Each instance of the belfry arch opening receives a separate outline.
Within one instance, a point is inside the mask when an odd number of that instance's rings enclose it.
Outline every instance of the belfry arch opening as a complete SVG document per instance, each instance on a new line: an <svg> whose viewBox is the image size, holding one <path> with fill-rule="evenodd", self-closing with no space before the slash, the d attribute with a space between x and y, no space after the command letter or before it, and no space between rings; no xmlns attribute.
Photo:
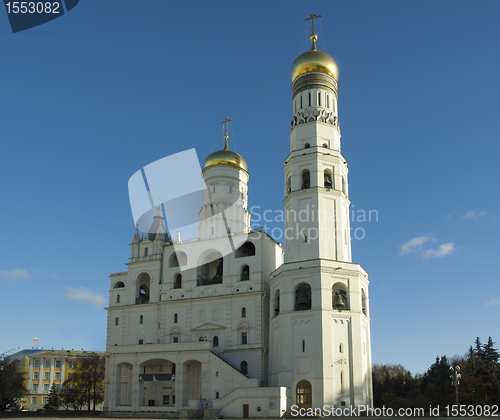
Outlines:
<svg viewBox="0 0 500 420"><path fill-rule="evenodd" d="M324 172L324 188L328 189L332 189L333 187L333 177L332 172L328 169L327 168Z"/></svg>
<svg viewBox="0 0 500 420"><path fill-rule="evenodd" d="M197 271L197 285L199 286L213 284L221 284L223 281L223 257L221 253L217 251L213 251L208 253L205 257L202 257L198 266Z"/></svg>
<svg viewBox="0 0 500 420"><path fill-rule="evenodd" d="M349 304L347 287L341 283L336 283L332 288L332 308L339 310L349 310Z"/></svg>
<svg viewBox="0 0 500 420"><path fill-rule="evenodd" d="M241 258L251 256L255 256L255 246L252 242L248 241L243 244L236 250L236 254L235 257L237 258Z"/></svg>
<svg viewBox="0 0 500 420"><path fill-rule="evenodd" d="M302 283L296 287L295 292L295 311L310 310L312 305L311 294L311 286L306 283Z"/></svg>
<svg viewBox="0 0 500 420"><path fill-rule="evenodd" d="M148 273L143 273L138 277L137 284L136 304L145 304L149 303L150 299L150 290L151 278Z"/></svg>

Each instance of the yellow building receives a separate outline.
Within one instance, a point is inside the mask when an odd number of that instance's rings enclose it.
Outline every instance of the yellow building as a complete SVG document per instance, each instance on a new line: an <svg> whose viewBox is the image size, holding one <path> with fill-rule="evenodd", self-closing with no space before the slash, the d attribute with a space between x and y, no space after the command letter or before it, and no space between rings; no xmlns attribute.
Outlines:
<svg viewBox="0 0 500 420"><path fill-rule="evenodd" d="M53 384L58 390L66 380L71 379L83 357L92 354L96 354L103 357L106 352L100 352L64 350L25 349L18 352L8 357L8 362L19 361L21 366L25 373L26 401L24 404L24 408L31 411L43 408L48 401L50 390ZM102 411L102 403L95 408Z"/></svg>

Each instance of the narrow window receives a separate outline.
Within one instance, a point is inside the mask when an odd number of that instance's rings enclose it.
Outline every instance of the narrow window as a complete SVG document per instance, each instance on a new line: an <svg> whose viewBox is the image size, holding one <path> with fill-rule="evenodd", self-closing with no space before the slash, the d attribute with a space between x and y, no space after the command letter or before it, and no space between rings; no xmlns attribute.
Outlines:
<svg viewBox="0 0 500 420"><path fill-rule="evenodd" d="M248 336L247 338L247 334L248 333L244 332L241 337L242 339L242 343L240 344L247 344Z"/></svg>
<svg viewBox="0 0 500 420"><path fill-rule="evenodd" d="M117 295L116 303L120 303L120 295Z"/></svg>
<svg viewBox="0 0 500 420"><path fill-rule="evenodd" d="M329 97L329 95L326 95L327 104L327 108L330 108Z"/></svg>
<svg viewBox="0 0 500 420"><path fill-rule="evenodd" d="M343 344L341 344L343 343L339 344L339 352L342 353L343 353Z"/></svg>
<svg viewBox="0 0 500 420"><path fill-rule="evenodd" d="M141 338L139 341L139 345L142 345L143 344L143 340Z"/></svg>
<svg viewBox="0 0 500 420"><path fill-rule="evenodd" d="M143 324L143 315L140 315L140 324Z"/></svg>
<svg viewBox="0 0 500 420"><path fill-rule="evenodd" d="M174 284L174 288L177 289L182 287L182 276L181 274L177 274L175 275Z"/></svg>
<svg viewBox="0 0 500 420"><path fill-rule="evenodd" d="M233 193L232 192L232 186L229 186L229 194Z"/></svg>
<svg viewBox="0 0 500 420"><path fill-rule="evenodd" d="M219 393L217 390L215 393L215 399L219 399Z"/></svg>
<svg viewBox="0 0 500 420"><path fill-rule="evenodd" d="M306 347L306 343L304 339L302 341L302 352L305 352Z"/></svg>
<svg viewBox="0 0 500 420"><path fill-rule="evenodd" d="M214 347L218 347L219 345L219 340L218 336L214 336L213 341L213 345Z"/></svg>
<svg viewBox="0 0 500 420"><path fill-rule="evenodd" d="M174 315L174 323L178 323L178 315L176 312Z"/></svg>
<svg viewBox="0 0 500 420"><path fill-rule="evenodd" d="M246 317L246 309L247 308L243 307L241 313L241 317L244 318Z"/></svg>
<svg viewBox="0 0 500 420"><path fill-rule="evenodd" d="M308 170L304 170L302 174L302 189L309 189L310 187L310 174Z"/></svg>
<svg viewBox="0 0 500 420"><path fill-rule="evenodd" d="M115 325L119 325L119 318L117 318L119 317L115 318Z"/></svg>
<svg viewBox="0 0 500 420"><path fill-rule="evenodd" d="M311 105L311 93L309 93L308 96L308 101L310 107Z"/></svg>
<svg viewBox="0 0 500 420"><path fill-rule="evenodd" d="M248 372L248 363L246 361L242 361L240 365L240 372L243 374L247 374Z"/></svg>
<svg viewBox="0 0 500 420"><path fill-rule="evenodd" d="M144 256L148 256L148 248L145 248L144 252Z"/></svg>
<svg viewBox="0 0 500 420"><path fill-rule="evenodd" d="M318 106L321 106L321 92L318 92Z"/></svg>
<svg viewBox="0 0 500 420"><path fill-rule="evenodd" d="M300 107L302 110L303 105L302 94L300 97Z"/></svg>

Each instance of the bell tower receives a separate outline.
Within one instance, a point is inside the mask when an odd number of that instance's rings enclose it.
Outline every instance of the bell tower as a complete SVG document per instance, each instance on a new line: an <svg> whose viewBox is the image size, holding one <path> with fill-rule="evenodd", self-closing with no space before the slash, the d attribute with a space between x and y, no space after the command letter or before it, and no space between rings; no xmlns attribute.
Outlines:
<svg viewBox="0 0 500 420"><path fill-rule="evenodd" d="M316 49L317 36L313 25L311 38L312 44L311 50L299 56L294 62L291 69L293 114L290 130L290 153L285 162L285 248L286 262L323 258L351 262L351 250L347 177L348 172L347 163L341 153L337 99L338 81L338 68L334 60L327 54ZM310 19L314 21L315 15Z"/></svg>
<svg viewBox="0 0 500 420"><path fill-rule="evenodd" d="M313 14L308 20L312 20L311 49L297 57L291 68L292 90L292 119L290 129L290 152L284 164L285 187L283 204L285 209L285 263L273 273L270 283L271 310L270 331L270 386L285 385L291 387L290 409L295 405L300 408L331 406L372 405L371 356L367 273L357 264L352 263L350 230L347 162L341 153L338 101L338 68L334 58L316 48L317 35L313 21L321 16Z"/></svg>

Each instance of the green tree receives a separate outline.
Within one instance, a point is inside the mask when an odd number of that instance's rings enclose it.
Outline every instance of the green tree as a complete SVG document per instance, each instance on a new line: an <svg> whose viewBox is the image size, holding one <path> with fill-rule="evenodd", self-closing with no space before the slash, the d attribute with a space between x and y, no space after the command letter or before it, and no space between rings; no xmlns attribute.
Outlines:
<svg viewBox="0 0 500 420"><path fill-rule="evenodd" d="M26 391L24 384L25 379L24 374L17 361L7 362L4 360L0 360L0 411L5 411L8 405L14 404L17 400L25 395Z"/></svg>
<svg viewBox="0 0 500 420"><path fill-rule="evenodd" d="M58 410L61 405L61 399L60 394L58 390L54 384L53 384L50 390L50 391L47 404L45 404L44 409L47 410Z"/></svg>
<svg viewBox="0 0 500 420"><path fill-rule="evenodd" d="M69 379L64 383L67 385L74 386L73 390L80 393L83 397L84 405L87 405L89 411L96 409L96 405L103 401L104 395L104 367L105 359L96 353L88 353L78 359L78 367L71 379Z"/></svg>

